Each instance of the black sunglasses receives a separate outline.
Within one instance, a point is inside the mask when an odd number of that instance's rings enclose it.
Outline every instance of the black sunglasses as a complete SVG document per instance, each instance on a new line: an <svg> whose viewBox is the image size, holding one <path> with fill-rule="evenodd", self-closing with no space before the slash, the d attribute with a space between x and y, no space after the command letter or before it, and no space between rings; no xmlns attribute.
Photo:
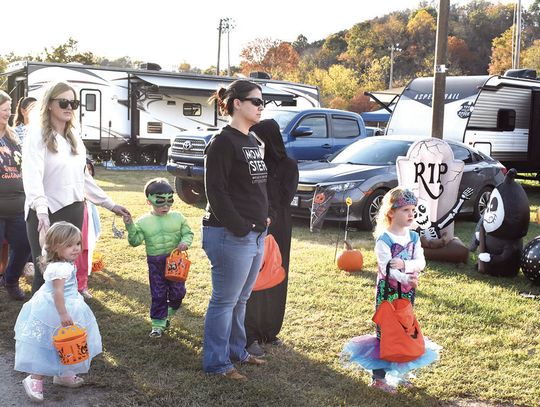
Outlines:
<svg viewBox="0 0 540 407"><path fill-rule="evenodd" d="M250 97L252 98L239 98L239 100L244 101L250 101L253 105L257 107L262 106L264 105L264 101L262 99L254 97Z"/></svg>
<svg viewBox="0 0 540 407"><path fill-rule="evenodd" d="M58 101L58 104L60 108L65 109L70 105L73 110L77 110L80 104L80 101L76 100L58 99L51 99Z"/></svg>

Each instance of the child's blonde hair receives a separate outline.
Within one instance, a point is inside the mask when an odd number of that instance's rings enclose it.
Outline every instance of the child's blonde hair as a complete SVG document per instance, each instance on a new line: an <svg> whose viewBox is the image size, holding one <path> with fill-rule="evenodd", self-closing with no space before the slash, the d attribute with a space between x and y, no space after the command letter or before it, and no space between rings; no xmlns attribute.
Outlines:
<svg viewBox="0 0 540 407"><path fill-rule="evenodd" d="M390 212L397 208L408 205L417 205L417 199L411 191L403 187L398 186L387 192L384 196L379 210L377 216L375 229L373 235L376 240L386 229L388 229L391 225L391 219L389 215Z"/></svg>
<svg viewBox="0 0 540 407"><path fill-rule="evenodd" d="M82 234L79 228L68 222L60 221L53 224L48 230L45 235L45 241L44 248L46 251L46 255L41 257L40 264L44 271L47 264L53 262L63 261L65 260L58 255L60 251L69 246L82 241Z"/></svg>

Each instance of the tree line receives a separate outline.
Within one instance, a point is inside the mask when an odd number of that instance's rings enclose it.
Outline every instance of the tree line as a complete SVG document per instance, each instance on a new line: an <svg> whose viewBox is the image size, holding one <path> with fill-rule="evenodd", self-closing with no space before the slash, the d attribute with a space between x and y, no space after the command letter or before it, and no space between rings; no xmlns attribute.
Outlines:
<svg viewBox="0 0 540 407"><path fill-rule="evenodd" d="M293 43L271 38L257 38L248 43L240 52L241 61L239 66L231 67L231 74L240 73L247 75L255 70L269 73L272 78L312 84L320 87L323 105L360 112L368 110L372 107L364 92L402 86L415 77L432 75L433 70L437 14L435 1L422 1L416 8L392 12L383 16L357 23L349 29L332 34L325 39L311 42L301 33ZM486 0L473 0L463 5L451 5L449 17L447 64L449 75L472 75L501 74L512 66L513 35L515 28L515 6L511 4L492 3ZM70 38L67 42L55 47L47 48L39 55L17 55L13 52L7 55L0 56L0 71L4 71L8 63L17 60L30 60L50 62L77 62L86 64L132 68L137 67L141 61L133 61L127 56L112 60L97 56L90 52L78 52L76 39ZM540 0L536 0L522 13L521 66L534 69L540 73ZM216 74L215 65L203 70L185 62L178 65L178 71L208 74ZM392 85L388 82L391 62L393 66ZM390 56L392 47L394 48L392 62Z"/></svg>

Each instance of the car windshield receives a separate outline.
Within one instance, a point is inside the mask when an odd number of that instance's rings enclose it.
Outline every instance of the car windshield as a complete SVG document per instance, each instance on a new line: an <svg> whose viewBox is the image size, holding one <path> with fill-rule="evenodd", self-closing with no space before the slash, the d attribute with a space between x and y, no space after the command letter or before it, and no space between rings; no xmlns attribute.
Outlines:
<svg viewBox="0 0 540 407"><path fill-rule="evenodd" d="M281 133L286 127L293 118L297 115L298 111L280 110L271 110L267 109L269 110L264 110L262 115L262 119L274 119L279 125Z"/></svg>
<svg viewBox="0 0 540 407"><path fill-rule="evenodd" d="M358 141L350 145L332 157L329 161L333 163L346 163L366 165L394 165L397 157L406 155L409 148L413 141L401 140L388 140L383 136L378 138L369 138Z"/></svg>

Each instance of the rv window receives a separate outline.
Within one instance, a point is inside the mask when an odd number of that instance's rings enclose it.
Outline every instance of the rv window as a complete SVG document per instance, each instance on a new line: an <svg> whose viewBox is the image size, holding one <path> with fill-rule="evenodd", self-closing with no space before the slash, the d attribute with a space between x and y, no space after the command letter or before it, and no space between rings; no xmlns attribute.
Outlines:
<svg viewBox="0 0 540 407"><path fill-rule="evenodd" d="M94 94L87 93L85 96L85 110L88 111L96 111L96 95Z"/></svg>
<svg viewBox="0 0 540 407"><path fill-rule="evenodd" d="M512 109L499 109L497 115L497 129L500 131L512 131L515 129L516 119L516 111Z"/></svg>
<svg viewBox="0 0 540 407"><path fill-rule="evenodd" d="M357 121L352 119L342 118L332 116L333 129L335 138L352 138L360 136L360 129Z"/></svg>
<svg viewBox="0 0 540 407"><path fill-rule="evenodd" d="M184 103L183 106L183 115L186 116L201 116L202 112L202 107L200 103Z"/></svg>

